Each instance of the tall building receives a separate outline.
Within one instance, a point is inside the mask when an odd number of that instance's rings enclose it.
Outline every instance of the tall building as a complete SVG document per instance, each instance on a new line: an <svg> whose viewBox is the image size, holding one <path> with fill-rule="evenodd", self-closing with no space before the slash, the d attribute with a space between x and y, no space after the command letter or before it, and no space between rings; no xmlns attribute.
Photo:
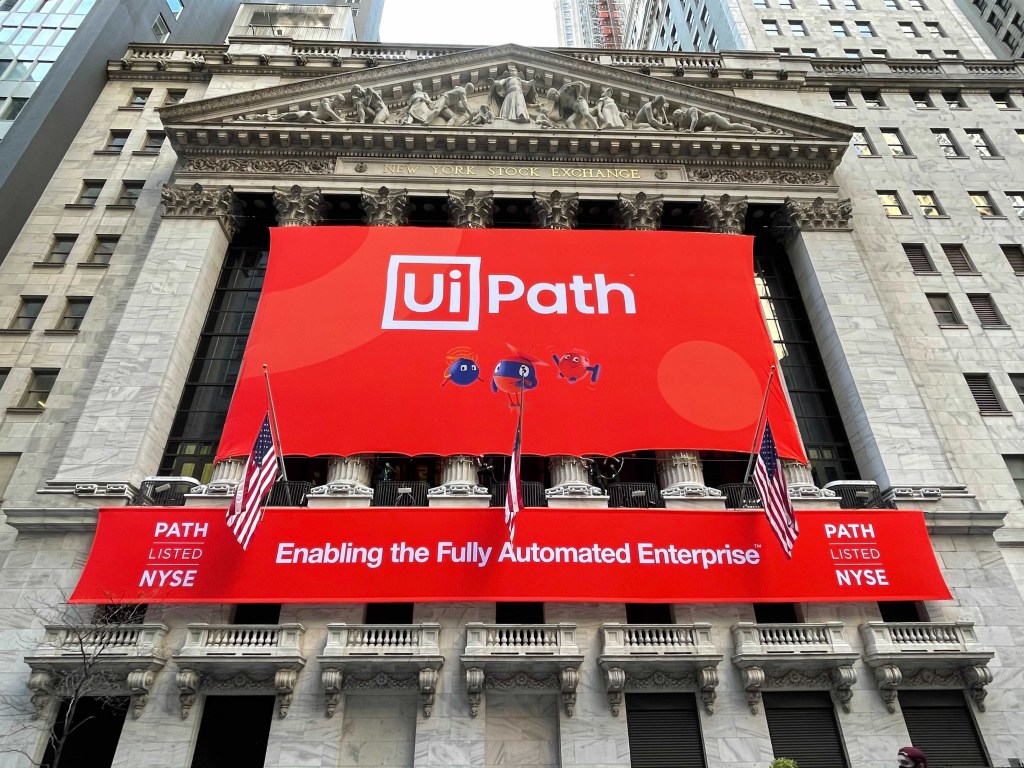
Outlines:
<svg viewBox="0 0 1024 768"><path fill-rule="evenodd" d="M748 768L788 756L804 768L887 768L908 743L925 750L932 766L1004 767L1024 759L1020 677L1024 661L1024 284L1024 69L992 56L961 16L880 0L812 15L794 9L741 6L732 34L752 41L735 52L371 44L342 39L351 26L315 7L242 8L241 33L219 46L129 45L108 63L106 82L0 269L0 488L0 733L12 765L85 762L91 766L535 766ZM247 487L273 476L272 442L288 473L272 486L261 522ZM521 509L506 515L513 441L520 447ZM696 6L685 37L727 34ZM757 438L765 411L780 459ZM845 56L853 40L891 55ZM959 55L906 55L915 46Z"/></svg>
<svg viewBox="0 0 1024 768"><path fill-rule="evenodd" d="M623 26L626 0L555 0L555 11L558 22L558 41L560 46L613 49L622 48L624 44Z"/></svg>

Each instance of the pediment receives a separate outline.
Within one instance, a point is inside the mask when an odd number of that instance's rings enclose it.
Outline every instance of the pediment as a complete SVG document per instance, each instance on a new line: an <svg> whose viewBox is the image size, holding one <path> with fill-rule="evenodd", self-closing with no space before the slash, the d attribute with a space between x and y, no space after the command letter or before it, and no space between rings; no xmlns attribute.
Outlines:
<svg viewBox="0 0 1024 768"><path fill-rule="evenodd" d="M689 155L717 153L746 156L751 145L760 155L818 162L834 167L848 143L852 127L679 81L658 78L547 51L510 44L308 79L164 108L160 111L175 149L186 154L200 147L235 145L350 150L453 150L460 141L502 152L559 146L596 152Z"/></svg>

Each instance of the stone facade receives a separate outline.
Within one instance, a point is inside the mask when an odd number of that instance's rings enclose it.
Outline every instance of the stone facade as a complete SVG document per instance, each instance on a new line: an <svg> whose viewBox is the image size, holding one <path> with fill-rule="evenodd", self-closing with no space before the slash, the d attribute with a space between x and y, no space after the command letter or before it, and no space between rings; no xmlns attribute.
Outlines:
<svg viewBox="0 0 1024 768"><path fill-rule="evenodd" d="M1024 456L1019 374L1024 369L1024 287L1001 247L1024 244L1019 182L1024 168L1018 109L992 98L994 91L1024 105L1024 73L1014 62L943 62L919 71L890 60L793 62L781 78L777 56L715 55L713 69L662 53L655 64L623 61L618 53L578 51L571 56L513 46L476 50L366 48L392 65L366 68L363 54L339 45L313 53L284 42L225 46L200 69L161 67L156 59L112 66L102 95L3 266L2 323L16 315L21 296L48 296L34 328L6 333L0 363L11 370L0 394L0 441L17 462L5 494L0 584L0 695L25 709L0 708L0 730L10 747L39 758L55 712L44 628L75 584L89 549L98 506L125 505L160 465L227 247L251 212L238 205L247 195L272 207L283 226L316 226L344 214L328 207L331 199L357 200L369 225L402 226L424 201L437 204L441 223L488 227L498 198L532 202L532 226L568 229L584 226L593 201L607 201L608 226L654 229L684 203L696 225L727 236L763 219L761 237L779 238L795 275L860 474L905 509L923 508L938 560L955 599L922 606L931 624L948 632L960 665L932 676L932 687L964 691L993 766L1024 755L1020 640L1024 627L1024 514L1006 457ZM672 605L675 631L693 633L699 653L674 660L675 677L609 649L611 627L628 622L624 604L546 603L543 629L558 634L557 664L524 652L519 679L496 668L473 634L495 622L494 604L416 604L411 625L433 645L374 677L372 663L350 679L328 673L351 662L336 633L364 621L364 605L284 605L274 659L202 660L203 633L232 621L231 606L150 606L145 619L160 640L130 692L147 700L124 723L113 766L188 766L206 696L232 685L276 698L265 765L277 768L308 766L630 765L627 716L613 713L622 690L681 690L697 696L706 763L712 768L763 766L773 755L761 689L829 691L851 767L882 768L910 737L897 700L871 660L885 659L856 630L881 618L875 603L813 603L799 606L801 625L827 641L825 667L783 669L762 657L750 635L757 619L750 603ZM498 76L510 63L553 90L578 80L613 91L626 120L620 130L546 123L535 106L528 122L474 122L487 91L464 86ZM722 508L693 451L660 453L662 491L680 509ZM358 503L373 480L369 457L333 457L315 505ZM644 128L639 115L656 98L724 118L732 129ZM358 86L382 99L389 121L323 118L322 102ZM425 127L401 118L417 83L435 99L462 87L470 110L432 115ZM436 486L442 496L483 497L475 457L450 457ZM111 127L169 134L158 153L96 154ZM553 485L578 485L587 505L607 503L582 457L554 457ZM982 415L963 374L988 373L1004 410ZM60 370L45 408L26 407L22 397L34 370ZM53 333L67 296L93 299L77 333ZM968 297L991 295L1006 324L981 324ZM939 325L928 297L947 294L964 322ZM152 89L151 106L130 113L119 109L140 83ZM951 267L941 247L962 244L976 270ZM78 236L65 262L49 256L57 234ZM903 246L925 246L934 269L914 269ZM84 180L105 181L94 206L78 202ZM91 254L100 236L119 236L108 262ZM133 207L117 203L124 181L143 182ZM988 193L1000 214L982 217L969 194ZM170 88L188 88L184 104L155 110ZM947 129L964 156L949 157L935 138ZM898 193L905 210L887 215L879 195ZM983 130L993 150L982 156L966 131ZM927 688L920 671L905 662L901 680ZM215 475L206 489L238 479L236 465ZM916 200L937 199L941 213L927 216ZM905 146L898 155L885 142L897 128ZM807 489L809 472L794 470L794 484ZM855 129L871 144L849 145Z"/></svg>

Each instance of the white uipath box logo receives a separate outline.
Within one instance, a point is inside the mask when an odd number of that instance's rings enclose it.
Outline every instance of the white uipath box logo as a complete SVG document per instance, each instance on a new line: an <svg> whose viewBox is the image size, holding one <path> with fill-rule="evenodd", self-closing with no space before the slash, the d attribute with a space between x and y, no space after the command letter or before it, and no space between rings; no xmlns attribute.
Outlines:
<svg viewBox="0 0 1024 768"><path fill-rule="evenodd" d="M392 255L389 262L382 329L455 330L478 331L482 301L480 273L481 256L432 256ZM505 274L487 275L487 313L498 314L502 304L524 298L530 310L541 315L577 313L587 315L611 315L611 297L615 295L615 305L624 314L636 314L635 297L630 287L622 283L608 283L604 274L598 273L589 278L574 274L568 283L539 282L528 286L519 276ZM419 279L428 284L426 290L416 284ZM396 317L396 307L407 318ZM420 301L427 294L429 299Z"/></svg>

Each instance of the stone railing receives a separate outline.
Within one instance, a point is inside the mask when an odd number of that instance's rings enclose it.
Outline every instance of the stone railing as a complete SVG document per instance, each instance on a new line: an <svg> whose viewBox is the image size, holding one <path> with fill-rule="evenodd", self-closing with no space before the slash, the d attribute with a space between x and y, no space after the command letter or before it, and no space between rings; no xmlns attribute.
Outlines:
<svg viewBox="0 0 1024 768"><path fill-rule="evenodd" d="M86 625L71 627L59 625L48 625L40 649L41 654L46 649L53 655L67 657L73 660L81 660L84 654L94 657L98 654L105 656L150 656L161 646L168 629L164 624L139 624L135 625Z"/></svg>
<svg viewBox="0 0 1024 768"><path fill-rule="evenodd" d="M829 622L813 624L757 624L746 622L741 622L731 627L737 654L815 654L841 652L848 652L852 650L845 637L844 626L841 622Z"/></svg>
<svg viewBox="0 0 1024 768"><path fill-rule="evenodd" d="M710 623L697 623L686 625L660 624L629 625L617 624L603 624L601 628L603 643L603 654L608 655L617 655L642 656L684 654L714 654L716 650L712 640Z"/></svg>
<svg viewBox="0 0 1024 768"><path fill-rule="evenodd" d="M327 641L323 652L323 656L354 657L428 655L440 655L439 641L440 625L436 623L426 623L414 625L352 625L340 623L327 625L328 634Z"/></svg>
<svg viewBox="0 0 1024 768"><path fill-rule="evenodd" d="M941 623L919 622L886 623L882 622L868 622L859 627L867 654L880 653L934 653L969 652L980 648L972 622Z"/></svg>
<svg viewBox="0 0 1024 768"><path fill-rule="evenodd" d="M571 623L526 625L502 625L471 622L466 625L467 637L465 654L470 655L494 655L498 656L515 655L523 656L536 655L574 655L579 653L576 638L576 625Z"/></svg>
<svg viewBox="0 0 1024 768"><path fill-rule="evenodd" d="M181 656L209 657L246 656L291 656L300 654L299 643L304 630L301 624L259 625L229 625L189 624L187 638L180 652Z"/></svg>

